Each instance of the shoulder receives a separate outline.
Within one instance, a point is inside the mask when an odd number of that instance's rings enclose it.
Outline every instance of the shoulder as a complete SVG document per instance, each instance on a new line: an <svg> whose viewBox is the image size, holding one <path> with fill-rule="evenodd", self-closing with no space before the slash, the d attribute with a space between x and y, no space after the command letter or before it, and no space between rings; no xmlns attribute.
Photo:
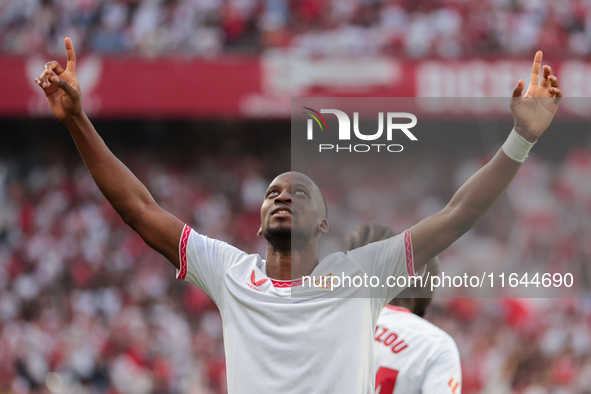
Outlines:
<svg viewBox="0 0 591 394"><path fill-rule="evenodd" d="M197 248L212 249L219 249L236 254L247 256L249 255L247 253L234 246L229 244L228 242L207 236L196 231L188 226L185 226L181 240L180 246L181 250L189 245Z"/></svg>
<svg viewBox="0 0 591 394"><path fill-rule="evenodd" d="M230 267L252 259L259 264L262 259L259 255L250 255L243 251L223 241L209 237L199 233L188 226L185 226L179 245L180 267L178 277L184 280L189 271L194 268L198 277L205 277L213 275L216 277Z"/></svg>
<svg viewBox="0 0 591 394"><path fill-rule="evenodd" d="M405 231L394 236L381 241L373 242L363 246L347 252L347 256L355 257L369 253L373 253L377 251L383 250L387 250L395 246L399 246L404 245L406 238L410 245L410 230Z"/></svg>
<svg viewBox="0 0 591 394"><path fill-rule="evenodd" d="M445 331L427 320L418 316L414 315L419 322L424 327L425 333L428 337L429 342L430 340L435 346L436 344L437 353L449 353L447 352L459 353L455 341L450 334Z"/></svg>
<svg viewBox="0 0 591 394"><path fill-rule="evenodd" d="M427 320L414 314L403 308L399 308L388 305L384 310L380 318L380 324L393 325L403 327L408 331L412 332L417 336L421 337L421 340L434 345L438 345L437 348L447 348L452 347L457 350L456 343L448 333Z"/></svg>

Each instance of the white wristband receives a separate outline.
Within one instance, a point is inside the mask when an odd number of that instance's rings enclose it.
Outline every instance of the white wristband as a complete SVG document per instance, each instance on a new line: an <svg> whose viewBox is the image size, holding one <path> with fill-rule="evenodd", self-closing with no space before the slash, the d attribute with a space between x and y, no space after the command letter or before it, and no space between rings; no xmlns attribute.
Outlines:
<svg viewBox="0 0 591 394"><path fill-rule="evenodd" d="M531 143L524 138L520 135L513 129L510 134L505 143L503 144L502 148L506 155L512 159L518 162L523 163L528 156L529 151L535 143Z"/></svg>

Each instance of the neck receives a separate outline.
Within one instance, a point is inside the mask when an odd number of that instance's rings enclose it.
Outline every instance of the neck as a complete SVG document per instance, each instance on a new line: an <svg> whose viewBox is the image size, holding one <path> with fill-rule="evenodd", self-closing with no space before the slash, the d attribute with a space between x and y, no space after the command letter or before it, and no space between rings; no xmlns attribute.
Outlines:
<svg viewBox="0 0 591 394"><path fill-rule="evenodd" d="M300 279L304 276L310 275L319 262L319 257L318 246L314 245L302 250L277 250L267 243L266 262L267 276L277 280L287 280Z"/></svg>

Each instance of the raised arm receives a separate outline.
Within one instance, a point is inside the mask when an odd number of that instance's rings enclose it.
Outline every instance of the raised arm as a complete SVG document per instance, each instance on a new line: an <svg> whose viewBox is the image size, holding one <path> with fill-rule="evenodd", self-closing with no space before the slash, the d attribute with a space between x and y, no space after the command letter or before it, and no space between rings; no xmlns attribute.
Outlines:
<svg viewBox="0 0 591 394"><path fill-rule="evenodd" d="M514 178L523 161L519 156L525 155L531 144L536 142L551 122L557 110L562 93L558 88L558 81L548 65L543 67L543 77L540 83L542 52L537 52L534 60L530 84L525 95L521 97L525 83L520 79L514 90L511 107L514 117L514 131L505 144L488 163L477 172L458 190L449 203L443 210L423 220L412 228L412 239L415 268L418 270L434 257L440 253L478 223L502 195Z"/></svg>
<svg viewBox="0 0 591 394"><path fill-rule="evenodd" d="M105 144L82 109L80 88L76 74L76 57L73 45L70 39L66 37L65 42L67 57L67 66L65 70L55 61L47 63L43 72L35 81L44 91L52 110L58 119L66 125L87 167L100 190L124 221L138 233L148 245L166 257L178 270L179 266L179 242L184 225L180 220L158 206L146 188L121 161L116 158Z"/></svg>

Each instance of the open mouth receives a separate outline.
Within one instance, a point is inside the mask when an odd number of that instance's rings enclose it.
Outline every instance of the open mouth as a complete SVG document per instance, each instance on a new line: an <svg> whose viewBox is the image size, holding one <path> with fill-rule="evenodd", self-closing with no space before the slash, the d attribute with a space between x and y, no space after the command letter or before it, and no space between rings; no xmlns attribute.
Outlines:
<svg viewBox="0 0 591 394"><path fill-rule="evenodd" d="M291 214L291 209L283 207L279 208L274 209L271 213L271 216L278 217L290 217L292 213Z"/></svg>

